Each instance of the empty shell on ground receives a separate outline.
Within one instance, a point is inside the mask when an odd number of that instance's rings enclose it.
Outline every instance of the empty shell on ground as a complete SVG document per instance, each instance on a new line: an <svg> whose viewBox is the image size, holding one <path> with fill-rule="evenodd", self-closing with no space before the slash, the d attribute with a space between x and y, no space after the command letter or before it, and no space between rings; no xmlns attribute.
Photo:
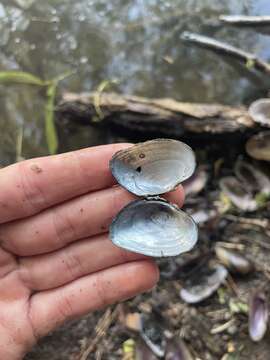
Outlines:
<svg viewBox="0 0 270 360"><path fill-rule="evenodd" d="M138 360L158 360L159 358L155 355L151 349L146 343L143 339L139 338L136 343L135 350L135 359Z"/></svg>
<svg viewBox="0 0 270 360"><path fill-rule="evenodd" d="M120 151L115 154L110 162L110 167L113 175L116 179L118 183L132 193L139 196L150 196L162 194L172 190L179 184L188 178L193 174L196 165L194 153L190 147L184 143L176 140L168 139L157 139L137 144L129 148Z"/></svg>
<svg viewBox="0 0 270 360"><path fill-rule="evenodd" d="M254 121L262 125L270 127L270 99L268 98L264 98L255 101L251 104L248 111L249 111L249 115L251 116Z"/></svg>
<svg viewBox="0 0 270 360"><path fill-rule="evenodd" d="M261 291L257 291L251 296L249 308L249 333L252 340L257 342L261 340L264 336L266 332L268 323L268 308L266 299L266 295Z"/></svg>
<svg viewBox="0 0 270 360"><path fill-rule="evenodd" d="M249 155L255 159L259 160L270 161L270 131L264 131L266 132L261 132L253 136L247 141L246 146L246 150Z"/></svg>
<svg viewBox="0 0 270 360"><path fill-rule="evenodd" d="M260 168L249 163L244 161L238 160L236 163L234 170L236 175L241 182L251 191L256 192L270 193L270 179Z"/></svg>
<svg viewBox="0 0 270 360"><path fill-rule="evenodd" d="M229 176L221 179L219 184L223 193L228 196L228 197L235 206L242 210L247 211L253 211L257 209L258 205L256 201L253 197L253 194L248 191L247 190L243 183L242 183L234 177Z"/></svg>
<svg viewBox="0 0 270 360"><path fill-rule="evenodd" d="M233 273L237 274L241 274L244 275L249 273L253 270L253 266L250 261L241 254L234 251L228 250L221 246L216 246L215 250L217 258Z"/></svg>
<svg viewBox="0 0 270 360"><path fill-rule="evenodd" d="M207 172L204 167L201 166L194 172L192 176L185 181L182 184L184 188L186 196L193 195L197 194L204 189L208 179L208 175Z"/></svg>
<svg viewBox="0 0 270 360"><path fill-rule="evenodd" d="M164 328L162 323L156 319L156 317L150 314L144 314L142 317L142 329L140 333L141 338L143 339L145 343L153 353L154 354L160 358L164 356L167 343L167 341L166 337L164 333L165 328Z"/></svg>
<svg viewBox="0 0 270 360"><path fill-rule="evenodd" d="M224 266L220 265L216 265L213 269L205 269L205 272L198 274L195 279L191 280L189 284L184 288L180 289L180 297L186 302L191 304L200 302L206 299L212 295L224 282L228 274L227 270Z"/></svg>
<svg viewBox="0 0 270 360"><path fill-rule="evenodd" d="M114 244L130 251L156 257L171 256L175 256L192 249L197 241L198 233L196 224L190 216L173 205L160 198L138 200L132 202L122 209L113 221L110 227L110 237Z"/></svg>

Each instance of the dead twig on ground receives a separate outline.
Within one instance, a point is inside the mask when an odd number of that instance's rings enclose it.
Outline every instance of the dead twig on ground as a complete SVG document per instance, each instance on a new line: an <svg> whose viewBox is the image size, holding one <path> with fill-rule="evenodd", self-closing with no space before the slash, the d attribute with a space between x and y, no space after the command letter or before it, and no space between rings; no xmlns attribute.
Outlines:
<svg viewBox="0 0 270 360"><path fill-rule="evenodd" d="M78 357L78 360L87 360L89 354L93 352L97 345L106 334L111 324L116 318L118 314L119 310L119 306L116 306L116 307L113 311L112 308L108 308L98 322L98 323L95 329L95 334L94 338L91 338L83 348L80 353Z"/></svg>
<svg viewBox="0 0 270 360"><path fill-rule="evenodd" d="M265 74L270 75L270 64L261 59L256 55L252 53L247 52L224 42L216 40L210 37L189 32L185 32L181 35L181 39L187 42L208 50L214 51L216 53L224 56L228 56L236 59L244 63L248 69L255 69Z"/></svg>
<svg viewBox="0 0 270 360"><path fill-rule="evenodd" d="M249 218L242 217L229 214L226 214L222 216L228 220L240 223L255 226L253 225L260 227L264 228L264 229L269 227L270 223L268 219Z"/></svg>

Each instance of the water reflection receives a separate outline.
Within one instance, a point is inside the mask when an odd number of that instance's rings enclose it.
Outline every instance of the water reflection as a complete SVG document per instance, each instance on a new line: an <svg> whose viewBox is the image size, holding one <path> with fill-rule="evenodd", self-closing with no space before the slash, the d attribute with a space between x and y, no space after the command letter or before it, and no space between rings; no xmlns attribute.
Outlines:
<svg viewBox="0 0 270 360"><path fill-rule="evenodd" d="M115 78L120 80L117 91L155 97L172 97L180 100L199 101L215 101L233 104L244 101L255 92L267 86L261 76L247 76L247 72L233 62L225 62L215 55L202 50L188 47L180 41L180 33L186 30L205 34L227 41L248 51L256 52L266 60L270 58L270 38L249 29L241 30L230 27L221 27L217 20L219 14L270 14L270 5L268 0L187 0L146 0L83 0L79 2L47 0L43 1L25 0L1 0L0 5L0 69L19 69L31 72L47 80L74 68L78 73L63 83L62 87L74 91L95 89L102 80ZM13 137L19 124L24 122L25 136L24 152L27 157L46 153L46 147L42 140L43 95L36 90L24 86L19 87L0 87L0 104L1 108L0 121L1 136ZM12 150L8 145L2 148L1 158L10 161ZM77 137L72 147L79 147L86 144ZM98 136L98 141L102 142L102 137Z"/></svg>

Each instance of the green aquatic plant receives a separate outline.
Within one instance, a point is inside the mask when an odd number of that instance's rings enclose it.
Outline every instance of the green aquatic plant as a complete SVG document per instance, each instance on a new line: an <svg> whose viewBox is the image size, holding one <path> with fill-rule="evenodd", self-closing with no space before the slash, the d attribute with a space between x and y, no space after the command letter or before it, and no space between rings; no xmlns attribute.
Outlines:
<svg viewBox="0 0 270 360"><path fill-rule="evenodd" d="M113 85L119 84L119 80L115 79L111 80L105 79L107 80L103 80L98 86L94 96L94 105L96 113L96 116L91 120L98 123L104 119L104 115L101 108L100 103L102 93Z"/></svg>
<svg viewBox="0 0 270 360"><path fill-rule="evenodd" d="M23 130L24 132L23 126L20 126L18 130L18 132L16 138L16 162L18 162L25 159L22 156L23 138Z"/></svg>
<svg viewBox="0 0 270 360"><path fill-rule="evenodd" d="M54 109L57 87L60 81L75 73L70 71L50 80L44 80L30 73L19 71L0 71L0 84L10 85L15 84L30 85L42 87L46 88L46 98L44 120L45 118L45 128L46 140L48 148L50 154L54 154L57 152L58 144L58 138L54 118Z"/></svg>
<svg viewBox="0 0 270 360"><path fill-rule="evenodd" d="M32 74L26 72L18 71L1 71L0 74L0 83L9 84L24 84L40 86L47 86L48 82L45 81Z"/></svg>
<svg viewBox="0 0 270 360"><path fill-rule="evenodd" d="M58 140L57 133L54 120L54 108L56 93L57 83L53 83L48 86L46 94L47 96L47 100L45 106L45 132L46 136L47 144L50 154L55 154L57 150L58 146Z"/></svg>

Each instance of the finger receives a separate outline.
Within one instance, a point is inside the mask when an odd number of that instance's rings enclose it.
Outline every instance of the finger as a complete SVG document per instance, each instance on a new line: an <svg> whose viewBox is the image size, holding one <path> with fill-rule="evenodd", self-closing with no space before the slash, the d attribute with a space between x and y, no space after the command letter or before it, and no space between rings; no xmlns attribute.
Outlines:
<svg viewBox="0 0 270 360"><path fill-rule="evenodd" d="M63 247L74 241L102 233L107 232L110 224L115 215L128 203L136 198L121 187L120 187L115 187L84 195L57 206L48 209L28 219L23 219L19 221L0 225L0 239L2 247L20 256L27 256L50 252ZM180 207L183 202L183 190L180 186L179 189L168 195L171 201L178 203Z"/></svg>
<svg viewBox="0 0 270 360"><path fill-rule="evenodd" d="M146 256L130 252L115 246L109 239L107 234L103 234L92 238L82 240L74 243L60 250L47 254L23 258L20 261L19 272L20 278L29 289L37 291L45 290L55 288L75 280L83 276L117 265L128 262L146 258Z"/></svg>
<svg viewBox="0 0 270 360"><path fill-rule="evenodd" d="M184 189L182 185L178 185L176 189L170 192L163 195L161 196L163 197L168 201L172 203L177 205L178 207L182 207L185 199L185 196Z"/></svg>
<svg viewBox="0 0 270 360"><path fill-rule="evenodd" d="M82 278L60 288L38 293L32 296L30 306L30 314L31 320L35 333L38 337L45 335L66 321L86 314L91 311L102 308L108 305L116 302L125 300L147 290L152 288L156 283L158 279L158 270L156 265L150 260L142 260L116 266Z"/></svg>
<svg viewBox="0 0 270 360"><path fill-rule="evenodd" d="M28 160L0 169L0 223L2 223L26 217L37 213L46 208L87 192L108 187L112 185L114 181L108 166L110 159L115 152L130 145L128 144L116 144L89 148L58 155Z"/></svg>

